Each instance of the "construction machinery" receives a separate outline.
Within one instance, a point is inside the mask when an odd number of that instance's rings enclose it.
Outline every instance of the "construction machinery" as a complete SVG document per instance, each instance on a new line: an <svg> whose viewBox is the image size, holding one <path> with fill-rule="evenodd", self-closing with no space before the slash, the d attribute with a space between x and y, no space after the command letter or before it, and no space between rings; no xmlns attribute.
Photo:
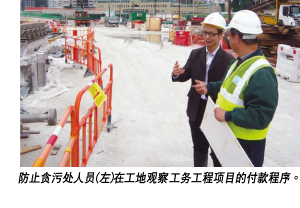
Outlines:
<svg viewBox="0 0 300 208"><path fill-rule="evenodd" d="M300 16L299 11L300 5L300 1L286 0L267 0L259 4L255 5L248 9L252 11L257 13L260 18L262 25L263 34L260 34L257 36L258 44L263 50L265 56L272 57L276 60L278 44L284 44L289 45L293 47L300 47L300 28L299 24ZM273 8L274 11L266 9Z"/></svg>
<svg viewBox="0 0 300 208"><path fill-rule="evenodd" d="M300 22L300 15L299 11L300 7L300 1L286 0L268 0L259 4L255 5L252 7L248 9L255 12L257 12L263 24L274 25L282 26L287 27L292 27L299 26ZM271 7L275 6L275 12L264 12L263 10Z"/></svg>
<svg viewBox="0 0 300 208"><path fill-rule="evenodd" d="M92 19L92 16L91 18L85 10L84 12L84 5L82 0L81 1L81 8L77 8L75 12L75 24L76 26L85 25L87 27L89 27Z"/></svg>

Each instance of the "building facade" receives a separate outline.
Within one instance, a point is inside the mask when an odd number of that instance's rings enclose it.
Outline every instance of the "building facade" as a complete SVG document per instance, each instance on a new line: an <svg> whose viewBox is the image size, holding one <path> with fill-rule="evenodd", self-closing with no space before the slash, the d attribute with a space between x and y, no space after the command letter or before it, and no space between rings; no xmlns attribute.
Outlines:
<svg viewBox="0 0 300 208"><path fill-rule="evenodd" d="M48 0L48 7L51 8L63 8L65 6L70 6L71 2L70 0Z"/></svg>
<svg viewBox="0 0 300 208"><path fill-rule="evenodd" d="M120 11L122 15L123 14L134 12L145 12L150 15L155 14L179 14L179 4L178 0L155 0L157 1L151 0L97 0L94 7L101 9L106 14L110 13L111 16L115 15L118 16ZM181 0L180 7L180 14L182 15L189 14L193 14L219 12L228 11L228 7L227 3L219 2L211 2L213 1L206 2L206 0L201 0L193 2L186 0Z"/></svg>
<svg viewBox="0 0 300 208"><path fill-rule="evenodd" d="M36 7L36 0L23 0L22 2L22 6L25 7Z"/></svg>
<svg viewBox="0 0 300 208"><path fill-rule="evenodd" d="M95 6L96 0L82 0L84 7L85 8L95 8ZM72 6L75 7L79 7L80 9L81 5L81 0L71 0L72 2Z"/></svg>
<svg viewBox="0 0 300 208"><path fill-rule="evenodd" d="M71 7L75 8L81 8L81 0L48 0L48 7L51 8L60 8L73 6ZM95 1L97 0L82 0L85 9L86 8L95 8ZM30 0L33 1L35 0Z"/></svg>

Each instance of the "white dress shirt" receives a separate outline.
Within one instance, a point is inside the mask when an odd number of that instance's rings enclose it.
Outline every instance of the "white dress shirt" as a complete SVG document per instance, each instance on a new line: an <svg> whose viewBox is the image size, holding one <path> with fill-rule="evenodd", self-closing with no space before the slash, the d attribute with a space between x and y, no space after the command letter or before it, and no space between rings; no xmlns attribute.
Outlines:
<svg viewBox="0 0 300 208"><path fill-rule="evenodd" d="M215 55L219 49L220 47L220 45L218 45L217 49L212 53L210 54L206 46L206 71L205 82L208 83L208 72L211 64L215 56ZM206 100L208 99L204 96L206 95L201 95L201 98L205 100ZM179 75L175 76L174 75L172 71L172 75L175 80Z"/></svg>
<svg viewBox="0 0 300 208"><path fill-rule="evenodd" d="M212 62L215 56L215 55L219 49L220 47L220 45L218 45L217 49L212 53L210 54L206 46L206 71L205 82L208 83L208 72ZM203 99L206 100L208 99L204 96L206 95L201 95L202 100Z"/></svg>

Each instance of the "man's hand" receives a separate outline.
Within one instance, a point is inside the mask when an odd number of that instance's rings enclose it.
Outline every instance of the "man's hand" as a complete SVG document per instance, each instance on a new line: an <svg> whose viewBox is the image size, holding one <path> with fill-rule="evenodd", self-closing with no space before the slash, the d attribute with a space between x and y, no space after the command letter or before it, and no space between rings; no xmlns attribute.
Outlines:
<svg viewBox="0 0 300 208"><path fill-rule="evenodd" d="M206 83L202 81L196 80L195 79L196 85L192 85L192 87L194 87L199 94L207 94L207 92Z"/></svg>
<svg viewBox="0 0 300 208"><path fill-rule="evenodd" d="M214 113L215 117L219 122L223 122L227 120L225 120L225 115L226 111L219 107L218 107L214 109Z"/></svg>
<svg viewBox="0 0 300 208"><path fill-rule="evenodd" d="M184 73L185 70L181 67L180 66L178 63L178 62L177 60L173 68L173 75L176 76L177 76Z"/></svg>

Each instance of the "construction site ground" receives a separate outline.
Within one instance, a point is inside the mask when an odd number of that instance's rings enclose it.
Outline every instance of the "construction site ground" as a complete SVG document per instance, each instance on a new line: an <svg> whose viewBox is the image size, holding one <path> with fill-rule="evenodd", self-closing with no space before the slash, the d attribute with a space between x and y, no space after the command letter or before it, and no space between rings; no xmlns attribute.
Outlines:
<svg viewBox="0 0 300 208"><path fill-rule="evenodd" d="M193 147L188 120L186 114L187 96L190 86L190 81L183 83L172 83L171 78L172 67L176 61L183 67L192 49L201 47L197 45L186 47L174 45L168 41L168 33L145 31L139 31L122 26L115 28L107 28L102 25L95 27L95 36L96 44L101 50L103 69L111 62L114 68L113 77L112 121L113 127L110 132L103 130L88 162L88 167L193 167ZM300 154L299 150L300 142L300 109L300 83L292 83L278 76L279 92L279 104L267 137L264 167L300 167ZM30 113L43 113L52 108L57 109L58 121L69 105L74 105L77 93L94 77L83 77L86 67L70 62L66 64L64 58L53 58L51 71L48 72L48 82L45 88L33 94L29 94L24 100L20 101L23 108ZM25 123L24 126L29 127L33 131L40 131L40 134L31 134L28 138L20 139L20 149L36 145L44 147L56 126L48 126L46 122L40 123ZM56 143L62 146L56 155L50 155L45 166L52 167L58 166L69 139L70 133L70 123L67 123ZM42 149L20 155L20 167L31 167ZM80 115L82 116L92 104L93 100L88 92L84 95L81 106ZM104 74L104 87L107 83L109 71ZM209 157L208 166L212 167L212 161Z"/></svg>

